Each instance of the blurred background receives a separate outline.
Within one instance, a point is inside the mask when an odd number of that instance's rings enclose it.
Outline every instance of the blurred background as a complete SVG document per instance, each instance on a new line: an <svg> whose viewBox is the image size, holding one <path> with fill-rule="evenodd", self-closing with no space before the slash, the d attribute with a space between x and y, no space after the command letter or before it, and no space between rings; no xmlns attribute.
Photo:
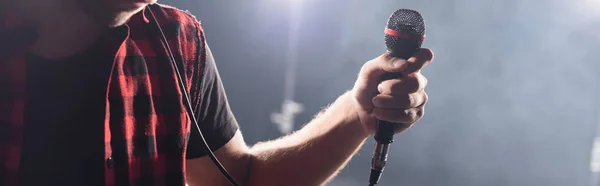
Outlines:
<svg viewBox="0 0 600 186"><path fill-rule="evenodd" d="M427 37L423 47L432 48L436 55L435 61L422 72L429 78L428 92L430 99L425 116L417 125L396 138L385 173L380 185L441 186L575 186L600 185L592 182L595 175L590 170L591 153L598 126L600 99L600 87L597 83L600 77L600 0L375 0L162 0L161 2L191 11L202 23L222 77L233 109L249 144L276 138L291 130L298 129L321 109L351 87L361 66L367 61L384 52L383 29L390 14L398 8L410 8L421 12L427 25ZM371 138L360 152L329 186L366 186L374 142Z"/></svg>

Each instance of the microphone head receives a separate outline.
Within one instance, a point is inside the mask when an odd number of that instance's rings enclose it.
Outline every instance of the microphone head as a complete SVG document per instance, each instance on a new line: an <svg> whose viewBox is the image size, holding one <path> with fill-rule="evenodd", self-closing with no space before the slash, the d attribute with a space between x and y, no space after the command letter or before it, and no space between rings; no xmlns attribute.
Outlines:
<svg viewBox="0 0 600 186"><path fill-rule="evenodd" d="M425 23L420 13L414 10L406 9L399 9L392 14L389 19L385 31L385 43L387 48L392 54L392 56L404 59L408 59L415 52L420 48L425 38Z"/></svg>

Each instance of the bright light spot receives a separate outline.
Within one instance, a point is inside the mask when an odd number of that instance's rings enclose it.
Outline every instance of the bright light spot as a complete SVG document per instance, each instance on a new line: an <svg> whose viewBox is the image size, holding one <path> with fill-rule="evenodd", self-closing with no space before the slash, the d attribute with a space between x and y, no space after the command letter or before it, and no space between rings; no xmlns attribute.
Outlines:
<svg viewBox="0 0 600 186"><path fill-rule="evenodd" d="M307 4L307 0L268 0L264 2L266 2L272 6L275 7L281 7L281 8L285 7L296 8L305 4L306 2Z"/></svg>
<svg viewBox="0 0 600 186"><path fill-rule="evenodd" d="M591 154L590 169L591 172L595 172L596 173L600 172L600 138L596 138L594 142L593 147Z"/></svg>
<svg viewBox="0 0 600 186"><path fill-rule="evenodd" d="M577 3L580 5L576 8L578 8L578 10L582 11L581 13L585 15L597 17L598 16L600 16L600 0L580 0L578 0L583 2L581 3Z"/></svg>
<svg viewBox="0 0 600 186"><path fill-rule="evenodd" d="M276 124L279 131L283 134L288 134L292 132L294 128L294 119L297 114L301 113L304 109L303 105L299 103L295 102L291 100L284 100L281 112L277 113L273 113L271 114L271 118L272 122Z"/></svg>
<svg viewBox="0 0 600 186"><path fill-rule="evenodd" d="M585 2L591 6L597 7L596 8L597 10L599 6L600 8L600 0L584 0Z"/></svg>

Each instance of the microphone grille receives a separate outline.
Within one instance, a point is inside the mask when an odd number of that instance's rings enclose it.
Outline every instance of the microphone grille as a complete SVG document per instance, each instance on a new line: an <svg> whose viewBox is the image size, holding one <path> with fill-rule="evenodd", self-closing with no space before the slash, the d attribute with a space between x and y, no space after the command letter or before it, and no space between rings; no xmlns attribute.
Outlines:
<svg viewBox="0 0 600 186"><path fill-rule="evenodd" d="M420 13L414 10L406 9L399 9L392 14L389 19L387 25L386 32L390 32L385 34L385 43L387 48L392 54L392 56L397 57L404 59L407 59L415 52L421 47L424 38L425 32L425 24L423 19Z"/></svg>
<svg viewBox="0 0 600 186"><path fill-rule="evenodd" d="M406 9L399 9L392 14L389 19L387 24L387 28L401 32L409 34L417 35L422 36L425 34L425 24L423 19L420 13L414 10Z"/></svg>

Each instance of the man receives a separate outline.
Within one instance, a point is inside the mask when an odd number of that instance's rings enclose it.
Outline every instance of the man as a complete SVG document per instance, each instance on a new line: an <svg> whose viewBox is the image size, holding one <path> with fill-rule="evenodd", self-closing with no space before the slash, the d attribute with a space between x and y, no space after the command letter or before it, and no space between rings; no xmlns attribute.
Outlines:
<svg viewBox="0 0 600 186"><path fill-rule="evenodd" d="M422 116L427 97L424 91L426 80L419 70L433 59L433 53L427 49L421 49L409 60L395 59L384 54L366 63L361 70L355 85L299 131L279 139L247 146L230 109L211 53L205 42L203 31L193 16L174 8L156 4L155 0L7 0L1 3L0 42L0 185L175 185L229 185L226 180L203 151L199 135L188 119L176 76L157 26L162 28L179 67L197 119L209 145L223 165L241 185L271 186L290 185L304 186L325 184L340 170L368 137L374 134L376 119L399 122L398 133L408 128ZM404 78L384 81L379 80L382 74L389 72L403 73ZM152 19L152 13L156 15L158 25Z"/></svg>

